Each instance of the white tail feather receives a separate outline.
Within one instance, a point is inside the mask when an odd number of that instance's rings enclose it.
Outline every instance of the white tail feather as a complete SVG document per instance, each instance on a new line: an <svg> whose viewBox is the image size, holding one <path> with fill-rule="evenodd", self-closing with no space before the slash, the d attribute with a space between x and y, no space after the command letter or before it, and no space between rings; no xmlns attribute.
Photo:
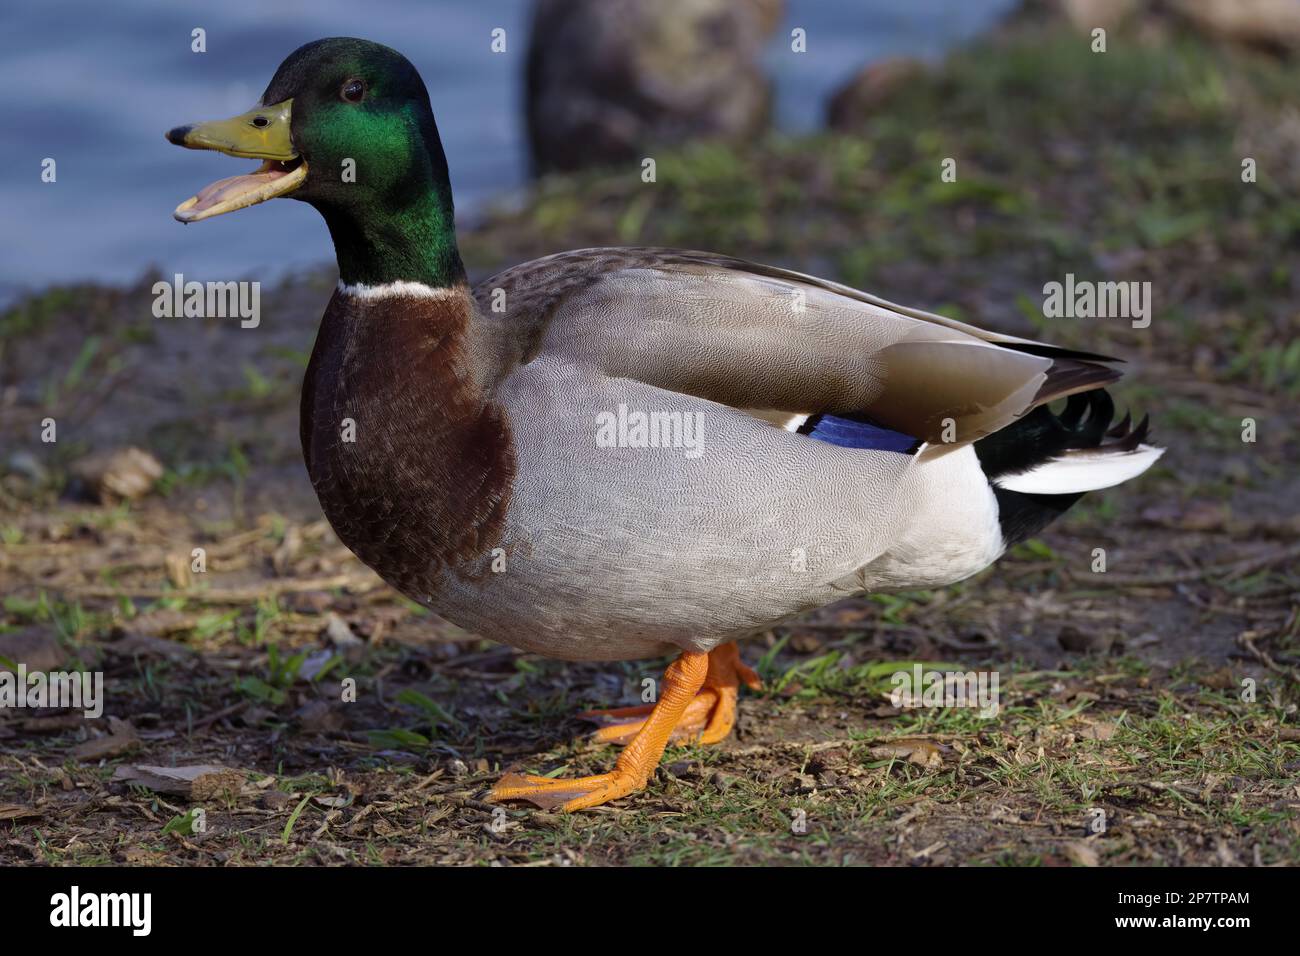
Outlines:
<svg viewBox="0 0 1300 956"><path fill-rule="evenodd" d="M1084 492L1112 487L1142 474L1160 458L1165 449L1142 444L1132 451L1099 452L1092 450L1068 453L1060 457L1050 459L1030 470L1019 474L999 476L993 480L996 485L1007 490L1030 494L1063 494Z"/></svg>

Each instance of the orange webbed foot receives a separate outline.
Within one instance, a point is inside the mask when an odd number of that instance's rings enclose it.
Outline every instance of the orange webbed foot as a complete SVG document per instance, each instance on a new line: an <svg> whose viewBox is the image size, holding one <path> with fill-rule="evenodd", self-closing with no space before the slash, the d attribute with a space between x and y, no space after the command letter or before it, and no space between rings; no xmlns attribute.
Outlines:
<svg viewBox="0 0 1300 956"><path fill-rule="evenodd" d="M542 808L569 812L597 806L645 788L669 741L696 739L702 743L715 743L730 734L735 722L739 683L758 690L762 686L755 672L740 662L737 646L728 643L707 654L686 651L667 668L659 701L653 705L584 712L581 716L608 723L596 732L597 739L612 742L629 741L611 773L568 779L508 773L495 784L488 799L492 801L524 800Z"/></svg>
<svg viewBox="0 0 1300 956"><path fill-rule="evenodd" d="M527 801L544 810L558 809L569 812L593 807L630 794L644 788L646 780L639 779L637 774L615 770L609 773L577 778L552 778L512 773L507 773L495 784L488 799L493 802L516 800Z"/></svg>

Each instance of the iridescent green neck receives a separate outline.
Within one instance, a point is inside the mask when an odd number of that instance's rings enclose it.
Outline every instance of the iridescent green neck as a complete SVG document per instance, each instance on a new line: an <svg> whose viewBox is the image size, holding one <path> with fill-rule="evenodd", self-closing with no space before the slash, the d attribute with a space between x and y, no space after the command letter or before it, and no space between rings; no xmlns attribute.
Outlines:
<svg viewBox="0 0 1300 956"><path fill-rule="evenodd" d="M464 283L466 279L455 236L453 207L449 187L435 187L399 203L378 203L372 206L321 207L334 244L341 280L348 284L378 285L398 281L413 281L436 287L446 287Z"/></svg>
<svg viewBox="0 0 1300 956"><path fill-rule="evenodd" d="M333 111L308 118L302 136L312 142L312 156L323 156L323 169L350 168L351 177L323 175L316 183L308 199L324 216L333 239L341 278L347 284L377 285L401 281L417 282L438 288L465 283L465 273L456 244L453 202L447 163L433 116L426 100L374 113L331 106Z"/></svg>

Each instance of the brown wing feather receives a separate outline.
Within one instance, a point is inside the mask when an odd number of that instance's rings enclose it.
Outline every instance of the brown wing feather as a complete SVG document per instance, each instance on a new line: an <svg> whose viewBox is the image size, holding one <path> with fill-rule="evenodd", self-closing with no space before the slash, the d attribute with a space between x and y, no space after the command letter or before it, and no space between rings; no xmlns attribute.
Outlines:
<svg viewBox="0 0 1300 956"><path fill-rule="evenodd" d="M576 250L522 264L480 283L473 292L486 313L504 293L505 318L514 329L523 362L546 352L615 377L623 377L742 409L762 409L795 414L865 413L883 425L929 442L962 445L994 432L1042 402L1113 381L1119 374L1097 363L1111 359L990 332L945 317L897 305L845 286L791 271L707 253L647 248ZM794 292L806 299L806 309L790 308Z"/></svg>

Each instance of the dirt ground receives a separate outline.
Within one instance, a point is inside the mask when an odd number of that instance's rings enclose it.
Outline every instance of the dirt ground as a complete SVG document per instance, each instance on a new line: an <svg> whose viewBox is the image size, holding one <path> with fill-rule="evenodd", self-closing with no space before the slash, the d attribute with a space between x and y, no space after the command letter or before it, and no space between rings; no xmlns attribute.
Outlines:
<svg viewBox="0 0 1300 956"><path fill-rule="evenodd" d="M971 98L1015 87L1025 70L1084 70L1041 38L1019 46L959 56L910 100L853 135L772 143L752 155L706 145L663 157L657 193L617 173L550 181L465 235L466 260L478 275L516 258L590 244L659 243L715 249L802 268L995 327L1128 356L1118 404L1149 414L1166 458L1141 480L1093 496L993 568L952 589L858 599L814 613L741 648L766 685L744 695L737 732L720 746L671 748L647 791L572 817L482 802L504 769L585 774L607 768L616 752L588 741L580 709L637 702L642 678L659 676L664 661L582 666L536 658L458 631L397 596L339 544L321 518L297 451L297 393L317 321L334 279L327 269L264 290L262 326L246 331L234 320L154 319L149 276L123 288L64 287L30 298L0 318L0 596L0 658L104 673L107 704L102 720L67 711L0 709L0 864L487 864L1294 865L1300 862L1300 531L1295 410L1300 381L1295 300L1300 210L1280 172L1257 194L1215 186L1204 171L1246 139L1263 164L1290 149L1296 106L1273 97L1274 65L1181 48L1160 58L1138 48L1087 101L1113 119L1130 98L1113 74L1134 71L1150 98L1127 139L1104 142L1052 124L1054 103L1026 98L1007 128L970 122ZM1151 327L1045 320L1023 304L1048 278L1101 272L1151 282L1159 298ZM889 702L889 675L915 662L999 673L1002 709L989 719L967 708L900 709ZM152 493L132 502L87 500L86 455L131 445L151 452L165 468ZM974 168L960 197L933 195L911 178L918 156L960 150ZM229 767L187 797L129 779L139 765ZM1206 75L1230 92L1217 100L1188 97ZM39 442L44 418L57 421L58 442ZM193 548L205 549L206 571L191 571Z"/></svg>

